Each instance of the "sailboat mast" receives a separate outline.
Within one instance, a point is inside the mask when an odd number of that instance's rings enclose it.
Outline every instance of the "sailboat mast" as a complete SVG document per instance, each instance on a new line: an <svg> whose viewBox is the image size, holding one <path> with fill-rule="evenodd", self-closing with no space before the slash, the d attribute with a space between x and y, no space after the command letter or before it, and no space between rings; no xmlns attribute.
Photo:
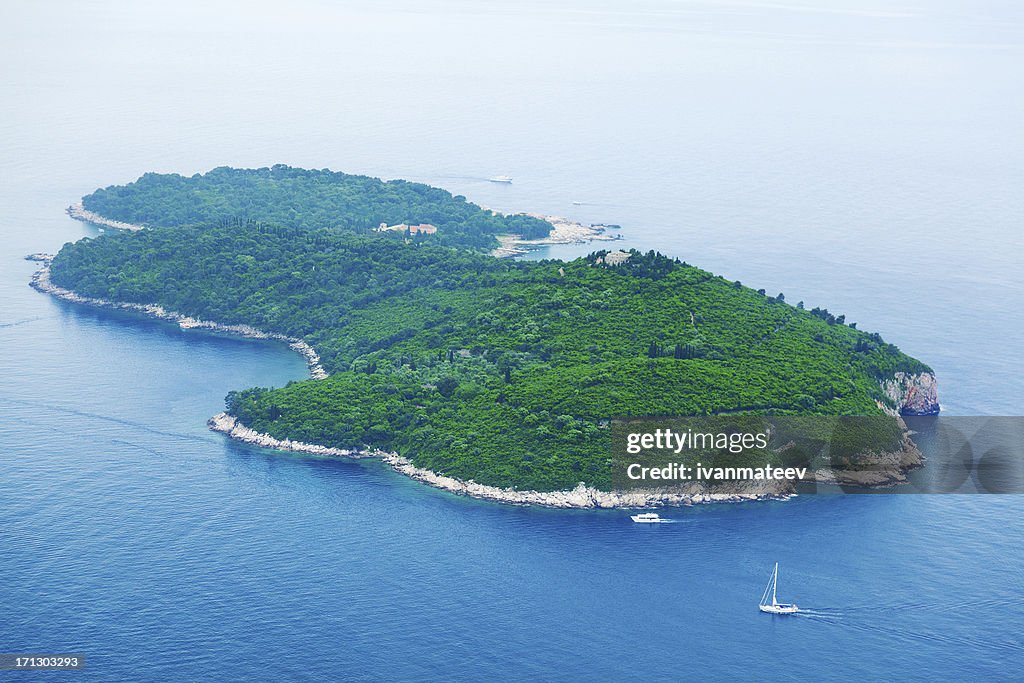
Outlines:
<svg viewBox="0 0 1024 683"><path fill-rule="evenodd" d="M776 595L777 582L778 574L778 563L776 563L773 574L772 587L772 604L775 605L777 604Z"/></svg>
<svg viewBox="0 0 1024 683"><path fill-rule="evenodd" d="M770 576L769 581L766 585L761 598L759 604L763 606L768 604L768 595L771 589L772 583L772 577Z"/></svg>

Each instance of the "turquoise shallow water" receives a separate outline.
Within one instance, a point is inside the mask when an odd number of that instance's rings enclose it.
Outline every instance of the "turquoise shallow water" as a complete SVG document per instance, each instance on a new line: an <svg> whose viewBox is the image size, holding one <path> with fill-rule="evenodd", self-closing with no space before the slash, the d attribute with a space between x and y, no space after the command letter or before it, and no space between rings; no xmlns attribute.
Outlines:
<svg viewBox="0 0 1024 683"><path fill-rule="evenodd" d="M179 5L158 15L129 4L69 5L56 14L25 4L4 5L0 27L0 150L0 650L76 650L87 654L89 680L392 679L620 679L677 678L860 679L1011 678L1024 648L1024 527L1019 496L847 496L680 510L674 524L640 528L618 513L509 508L440 494L378 465L264 452L228 442L204 427L228 390L303 377L303 361L282 346L222 338L57 302L26 287L33 266L20 258L94 232L61 214L68 203L99 185L130 180L147 169L191 173L217 165L293 164L431 181L495 208L532 210L621 224L626 246L654 247L751 285L843 313L935 367L948 414L1020 415L1021 294L1019 90L1010 81L1021 55L1022 17L1013 4L990 3L987 20L965 2L895 10L887 4L828 4L825 11L757 2L716 5L649 3L628 10L601 2L488 7L457 3L336 9L324 4L255 5L244 16L216 4ZM780 595L812 611L792 620L761 615L755 605L774 561L781 561ZM589 248L573 244L535 254L569 256ZM501 172L516 178L509 187L483 180Z"/></svg>

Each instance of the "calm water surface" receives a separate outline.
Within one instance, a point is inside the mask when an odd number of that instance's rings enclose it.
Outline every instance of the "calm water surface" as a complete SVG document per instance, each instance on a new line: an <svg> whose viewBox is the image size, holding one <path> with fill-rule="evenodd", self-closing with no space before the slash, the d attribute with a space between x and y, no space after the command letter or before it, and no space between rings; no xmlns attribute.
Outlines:
<svg viewBox="0 0 1024 683"><path fill-rule="evenodd" d="M128 181L148 170L192 173L222 164L257 166L281 162L432 182L493 208L540 211L621 224L626 246L655 248L745 283L844 314L936 368L945 410L954 414L1020 415L1021 278L1024 142L1019 132L1024 14L1015 3L937 2L914 6L852 1L831 3L687 2L602 3L254 4L244 13L225 3L182 3L157 11L128 3L4 4L0 18L0 651L79 651L88 656L87 680L648 678L919 679L1014 676L1024 651L1024 499L1014 496L847 496L677 511L675 524L640 529L619 513L508 508L447 495L402 478L381 466L266 452L228 442L204 427L229 390L304 377L302 359L278 345L228 339L57 302L26 287L33 265L20 258L96 232L62 215L64 206L97 186ZM796 618L770 618L755 607L774 561L781 561L780 595L811 610ZM569 257L590 249L572 244L533 255ZM510 187L485 182L503 172L516 178Z"/></svg>

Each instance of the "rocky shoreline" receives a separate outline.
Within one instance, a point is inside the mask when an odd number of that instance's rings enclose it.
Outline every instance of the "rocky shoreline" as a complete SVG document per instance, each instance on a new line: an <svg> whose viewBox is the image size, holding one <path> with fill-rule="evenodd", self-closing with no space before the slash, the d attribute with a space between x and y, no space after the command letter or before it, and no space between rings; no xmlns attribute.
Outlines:
<svg viewBox="0 0 1024 683"><path fill-rule="evenodd" d="M324 379L329 375L321 364L319 356L313 348L303 340L276 333L269 333L248 325L231 325L202 320L172 311L168 311L159 305L145 304L123 303L83 296L54 284L51 279L50 266L53 255L37 253L29 255L26 259L42 263L42 267L32 275L30 285L37 290L70 302L98 307L138 312L162 320L174 323L183 329L203 329L235 335L247 338L282 341L305 358L311 377L315 379Z"/></svg>
<svg viewBox="0 0 1024 683"><path fill-rule="evenodd" d="M273 437L252 429L233 416L222 411L208 420L209 428L238 441L259 447L329 457L345 457L354 459L377 458L399 473L439 489L460 495L517 506L537 506L566 509L644 509L714 503L732 503L774 500L785 500L797 494L795 484L786 480L741 483L742 491L728 492L712 492L699 483L652 489L633 489L626 491L603 491L580 482L574 489L548 492L496 487L458 479L416 466L411 460L396 453L372 449L343 449ZM860 470L840 471L822 469L814 471L811 481L823 484L869 488L888 487L907 482L906 472L924 465L924 456L910 437L910 432L903 423L905 435L900 451L889 453L865 453L859 459Z"/></svg>
<svg viewBox="0 0 1024 683"><path fill-rule="evenodd" d="M766 483L758 493L708 493L697 490L685 492L668 489L644 489L616 492L601 491L581 483L571 490L545 492L488 486L471 481L464 481L415 466L409 459L391 452L341 449L289 440L279 440L272 436L254 431L227 413L219 413L208 420L208 427L239 441L261 447L324 456L356 458L378 458L397 472L437 488L460 495L508 504L523 506L531 505L567 509L652 508L666 506L687 506L695 504L785 499L793 494L792 487L785 483Z"/></svg>
<svg viewBox="0 0 1024 683"><path fill-rule="evenodd" d="M71 217L77 220L90 223L101 226L120 230L135 231L143 230L144 226L109 219L86 209L82 202L78 202L66 208L66 213Z"/></svg>

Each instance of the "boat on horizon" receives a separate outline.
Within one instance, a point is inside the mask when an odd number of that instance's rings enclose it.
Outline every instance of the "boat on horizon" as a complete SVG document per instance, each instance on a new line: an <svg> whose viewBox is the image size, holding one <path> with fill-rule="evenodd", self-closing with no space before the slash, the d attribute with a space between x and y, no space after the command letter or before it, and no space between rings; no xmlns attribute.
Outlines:
<svg viewBox="0 0 1024 683"><path fill-rule="evenodd" d="M668 519L662 518L656 513L641 513L636 515L631 515L632 522L641 523L666 523L672 521Z"/></svg>
<svg viewBox="0 0 1024 683"><path fill-rule="evenodd" d="M776 593L778 577L778 563L776 563L768 584L765 589L759 604L759 610L766 613L775 614L793 614L799 611L798 606L794 603L778 603L776 597ZM769 593L771 598L770 602L768 601Z"/></svg>
<svg viewBox="0 0 1024 683"><path fill-rule="evenodd" d="M512 184L512 177L505 175L500 175L488 178L488 181L493 183Z"/></svg>

